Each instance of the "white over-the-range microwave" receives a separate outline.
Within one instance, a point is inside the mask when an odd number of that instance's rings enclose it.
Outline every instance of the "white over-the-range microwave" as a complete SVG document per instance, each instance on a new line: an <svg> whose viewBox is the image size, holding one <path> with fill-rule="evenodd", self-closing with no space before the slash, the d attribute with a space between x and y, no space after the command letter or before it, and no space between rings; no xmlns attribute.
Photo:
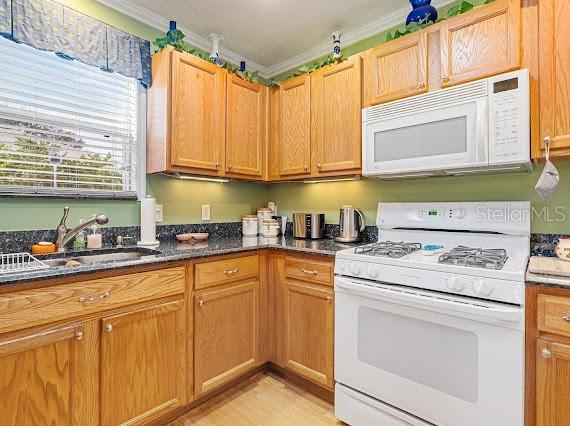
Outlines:
<svg viewBox="0 0 570 426"><path fill-rule="evenodd" d="M527 171L532 169L530 154L530 102L528 70L520 70L364 109L362 114L363 166L363 175L387 179L435 176L460 175L488 172L502 172Z"/></svg>

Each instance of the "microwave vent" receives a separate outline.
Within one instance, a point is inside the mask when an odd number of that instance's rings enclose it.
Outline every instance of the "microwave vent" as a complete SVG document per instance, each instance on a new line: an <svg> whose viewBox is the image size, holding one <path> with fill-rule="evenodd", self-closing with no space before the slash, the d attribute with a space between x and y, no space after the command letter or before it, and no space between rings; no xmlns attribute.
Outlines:
<svg viewBox="0 0 570 426"><path fill-rule="evenodd" d="M411 114L416 114L450 106L454 106L487 96L488 92L488 85L486 80L481 80L476 82L470 83L455 87L428 93L367 108L363 110L363 122L385 120L399 117Z"/></svg>

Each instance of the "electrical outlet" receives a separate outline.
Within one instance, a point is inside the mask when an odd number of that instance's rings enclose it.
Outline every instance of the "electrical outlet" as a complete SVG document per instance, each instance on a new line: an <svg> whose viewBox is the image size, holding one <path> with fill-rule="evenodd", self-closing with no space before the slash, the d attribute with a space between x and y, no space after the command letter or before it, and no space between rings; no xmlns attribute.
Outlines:
<svg viewBox="0 0 570 426"><path fill-rule="evenodd" d="M157 204L155 207L155 222L163 222L163 205Z"/></svg>
<svg viewBox="0 0 570 426"><path fill-rule="evenodd" d="M202 220L205 221L209 221L211 217L211 209L209 204L205 204L207 205L202 205Z"/></svg>

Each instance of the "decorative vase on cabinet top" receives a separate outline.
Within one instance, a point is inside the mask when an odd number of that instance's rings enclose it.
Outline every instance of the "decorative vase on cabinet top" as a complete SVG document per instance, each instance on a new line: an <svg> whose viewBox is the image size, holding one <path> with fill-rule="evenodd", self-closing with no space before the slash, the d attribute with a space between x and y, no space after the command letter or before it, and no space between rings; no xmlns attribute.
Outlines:
<svg viewBox="0 0 570 426"><path fill-rule="evenodd" d="M406 20L406 25L408 25L412 22L420 22L424 24L431 22L435 22L438 18L438 14L436 8L431 5L431 0L410 0L413 10L409 14Z"/></svg>

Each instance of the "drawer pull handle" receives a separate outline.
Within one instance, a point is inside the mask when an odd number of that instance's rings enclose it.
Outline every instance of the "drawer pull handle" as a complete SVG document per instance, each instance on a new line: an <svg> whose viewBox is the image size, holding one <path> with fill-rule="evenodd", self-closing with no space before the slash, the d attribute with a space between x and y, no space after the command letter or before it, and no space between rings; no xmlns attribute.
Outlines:
<svg viewBox="0 0 570 426"><path fill-rule="evenodd" d="M300 269L302 273L304 273L310 275L314 275L314 276L318 275L318 271L314 270L309 270L302 267Z"/></svg>
<svg viewBox="0 0 570 426"><path fill-rule="evenodd" d="M204 301L203 300L199 300L198 303L198 304L201 308L204 304Z"/></svg>
<svg viewBox="0 0 570 426"><path fill-rule="evenodd" d="M84 304L91 303L99 302L106 298L110 297L111 293L108 291L106 292L101 294L88 296L81 296L78 300L79 302Z"/></svg>
<svg viewBox="0 0 570 426"><path fill-rule="evenodd" d="M541 356L546 359L552 358L550 357L552 356L551 352L547 349L546 348L541 351Z"/></svg>
<svg viewBox="0 0 570 426"><path fill-rule="evenodd" d="M238 268L236 268L232 270L224 270L224 274L227 276L231 276L236 274L241 270Z"/></svg>
<svg viewBox="0 0 570 426"><path fill-rule="evenodd" d="M417 88L419 89L423 89L425 87L425 83L423 82L419 82Z"/></svg>
<svg viewBox="0 0 570 426"><path fill-rule="evenodd" d="M441 79L442 83L446 83L449 82L450 79L448 78L450 77L444 76Z"/></svg>
<svg viewBox="0 0 570 426"><path fill-rule="evenodd" d="M562 320L568 322L570 322L570 315L566 315L562 317Z"/></svg>
<svg viewBox="0 0 570 426"><path fill-rule="evenodd" d="M113 325L111 323L107 323L105 326L105 330L110 333L113 329Z"/></svg>
<svg viewBox="0 0 570 426"><path fill-rule="evenodd" d="M79 341L83 339L84 335L83 331L77 331L75 335L76 340L78 340Z"/></svg>

